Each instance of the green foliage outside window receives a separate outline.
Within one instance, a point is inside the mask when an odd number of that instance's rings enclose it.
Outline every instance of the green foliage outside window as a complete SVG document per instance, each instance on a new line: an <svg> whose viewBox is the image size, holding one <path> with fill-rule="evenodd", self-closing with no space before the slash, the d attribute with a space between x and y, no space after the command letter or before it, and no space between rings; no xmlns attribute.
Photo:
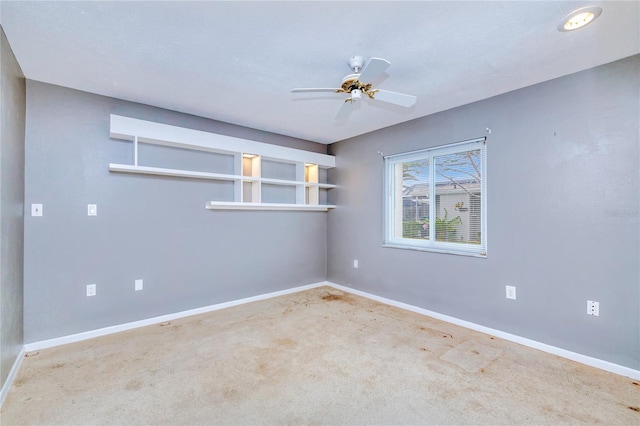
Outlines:
<svg viewBox="0 0 640 426"><path fill-rule="evenodd" d="M445 213L444 217L437 217L435 225L436 231L436 240L447 242L459 242L456 238L458 227L462 225L462 220L460 216L449 219L448 216L448 211L445 207L444 211ZM419 238L428 239L429 235L429 220L425 218L425 219L417 221L403 221L403 238Z"/></svg>

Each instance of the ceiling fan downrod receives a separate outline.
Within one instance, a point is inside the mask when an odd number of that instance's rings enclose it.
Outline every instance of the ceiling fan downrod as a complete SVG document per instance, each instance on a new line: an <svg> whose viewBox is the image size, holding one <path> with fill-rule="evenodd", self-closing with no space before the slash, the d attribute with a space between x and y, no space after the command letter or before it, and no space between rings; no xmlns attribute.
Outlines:
<svg viewBox="0 0 640 426"><path fill-rule="evenodd" d="M352 69L353 73L359 74L361 71L363 67L364 63L364 58L361 56L353 56L348 60L348 64L351 69Z"/></svg>

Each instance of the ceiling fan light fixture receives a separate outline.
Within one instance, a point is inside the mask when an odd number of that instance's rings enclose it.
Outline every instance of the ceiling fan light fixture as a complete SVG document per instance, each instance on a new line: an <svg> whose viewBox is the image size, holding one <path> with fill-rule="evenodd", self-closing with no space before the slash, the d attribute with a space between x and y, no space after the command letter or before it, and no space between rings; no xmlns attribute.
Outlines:
<svg viewBox="0 0 640 426"><path fill-rule="evenodd" d="M354 102L359 99L361 99L361 97L362 91L358 89L355 89L351 91L351 101Z"/></svg>
<svg viewBox="0 0 640 426"><path fill-rule="evenodd" d="M566 16L561 22L558 27L558 31L565 32L572 31L583 27L592 22L599 17L603 10L599 7L591 6L580 8L575 10Z"/></svg>

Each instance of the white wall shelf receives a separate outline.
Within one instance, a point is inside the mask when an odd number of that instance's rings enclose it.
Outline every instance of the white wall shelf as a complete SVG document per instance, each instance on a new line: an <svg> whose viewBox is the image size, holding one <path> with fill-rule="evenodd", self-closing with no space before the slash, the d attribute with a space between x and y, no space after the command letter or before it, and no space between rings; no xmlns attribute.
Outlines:
<svg viewBox="0 0 640 426"><path fill-rule="evenodd" d="M210 210L288 210L311 211L327 211L336 207L334 205L321 205L297 204L275 203L248 203L226 202L206 202L206 208Z"/></svg>
<svg viewBox="0 0 640 426"><path fill-rule="evenodd" d="M109 163L109 171L142 174L159 175L176 177L221 180L234 180L241 179L243 176L226 174L191 171L175 169L143 166L126 165L124 164Z"/></svg>
<svg viewBox="0 0 640 426"><path fill-rule="evenodd" d="M329 155L237 138L116 115L111 115L110 136L115 139L133 141L134 165L110 163L109 170L113 172L168 176L173 177L234 181L234 194L233 201L211 201L206 204L206 209L217 210L224 209L267 210L328 211L336 206L320 204L321 191L333 189L335 185L319 181L319 169L327 169L335 167L335 157ZM187 150L211 152L233 156L233 174L204 172L147 166L140 166L138 159L140 143L172 147ZM294 187L295 193L295 203L274 203L263 199L263 184ZM293 164L295 168L295 180L262 177L262 160L282 163Z"/></svg>
<svg viewBox="0 0 640 426"><path fill-rule="evenodd" d="M241 153L247 153L278 161L311 163L316 164L321 168L335 168L335 157L328 155L228 136L185 128L111 114L110 119L110 138L133 141L137 138L137 143L143 143L167 146L192 150L198 150L228 154Z"/></svg>
<svg viewBox="0 0 640 426"><path fill-rule="evenodd" d="M332 184L320 183L306 183L306 186L310 187L315 186L316 186L321 189L331 189L336 188L336 185Z"/></svg>
<svg viewBox="0 0 640 426"><path fill-rule="evenodd" d="M300 185L304 186L306 183L303 181L287 180L268 178L261 178L258 180L262 183L270 184L274 185L278 185L293 186Z"/></svg>

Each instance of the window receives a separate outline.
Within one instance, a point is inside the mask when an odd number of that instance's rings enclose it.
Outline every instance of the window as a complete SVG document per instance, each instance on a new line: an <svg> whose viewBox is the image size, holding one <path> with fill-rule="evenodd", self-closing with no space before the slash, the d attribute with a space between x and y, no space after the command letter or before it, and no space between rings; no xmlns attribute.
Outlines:
<svg viewBox="0 0 640 426"><path fill-rule="evenodd" d="M385 157L385 246L480 256L486 256L486 138L474 140L418 151Z"/></svg>

